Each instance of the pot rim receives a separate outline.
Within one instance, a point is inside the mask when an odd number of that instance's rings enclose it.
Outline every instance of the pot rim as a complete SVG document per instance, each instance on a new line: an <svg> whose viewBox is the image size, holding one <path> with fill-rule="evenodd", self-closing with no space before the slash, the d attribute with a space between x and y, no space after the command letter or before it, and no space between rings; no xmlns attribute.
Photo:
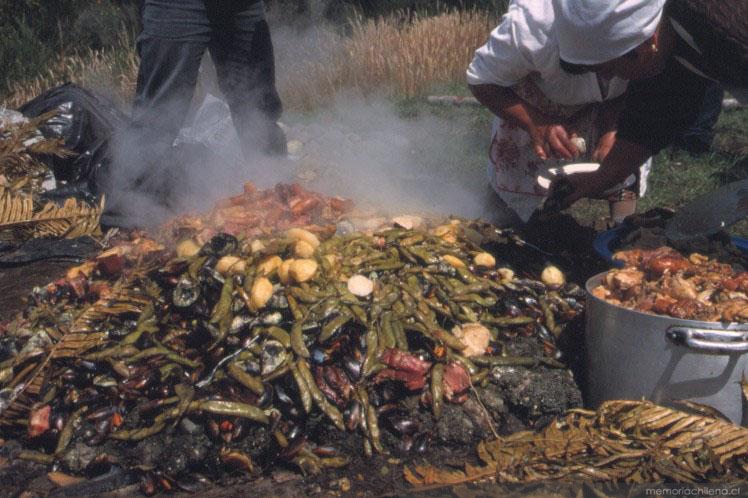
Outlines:
<svg viewBox="0 0 748 498"><path fill-rule="evenodd" d="M604 306L610 307L619 311L623 311L651 319L665 320L669 322L673 325L690 327L695 328L708 328L716 330L724 330L744 332L748 332L748 323L702 321L687 319L683 319L666 315L648 313L618 305L613 304L597 297L592 294L592 288L597 287L608 272L604 271L593 276L588 279L585 284L585 290L587 294L587 302L592 301Z"/></svg>

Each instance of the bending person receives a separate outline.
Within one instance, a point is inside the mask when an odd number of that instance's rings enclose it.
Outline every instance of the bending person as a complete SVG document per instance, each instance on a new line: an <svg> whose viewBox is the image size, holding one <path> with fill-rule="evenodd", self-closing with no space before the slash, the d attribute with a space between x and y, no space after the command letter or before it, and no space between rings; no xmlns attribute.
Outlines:
<svg viewBox="0 0 748 498"><path fill-rule="evenodd" d="M562 66L570 74L595 74L609 78L617 77L632 80L627 91L624 108L619 119L616 140L597 172L569 177L573 192L565 197L562 204L567 205L607 188L634 172L640 162L675 141L696 120L706 93L712 90L716 81L741 102L748 101L748 2L742 0L568 0L554 0L554 10L557 14L556 29Z"/></svg>
<svg viewBox="0 0 748 498"><path fill-rule="evenodd" d="M602 161L608 154L615 140L616 125L627 81L621 78L592 73L573 75L561 69L556 31L556 14L551 0L513 0L499 26L493 30L487 43L478 49L467 71L468 84L475 97L496 116L489 155L488 175L490 183L498 196L526 223L548 195L548 190L538 183L538 177L550 177L548 170L573 161ZM638 164L644 164L639 193L644 193L649 162L643 157ZM576 135L585 139L587 152L581 152L572 139ZM626 185L631 186L636 183L637 175L630 175ZM629 210L620 216L633 212L633 203L629 202ZM606 189L599 189L595 194L602 195Z"/></svg>

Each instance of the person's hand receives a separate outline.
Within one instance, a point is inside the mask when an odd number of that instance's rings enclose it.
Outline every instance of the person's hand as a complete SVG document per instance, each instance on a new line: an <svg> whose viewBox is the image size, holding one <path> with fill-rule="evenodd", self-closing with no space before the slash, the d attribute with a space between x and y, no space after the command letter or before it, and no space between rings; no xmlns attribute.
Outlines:
<svg viewBox="0 0 748 498"><path fill-rule="evenodd" d="M562 124L555 123L535 125L530 132L534 152L542 160L546 160L554 158L570 160L579 156L580 152L570 139L575 135L567 130Z"/></svg>
<svg viewBox="0 0 748 498"><path fill-rule="evenodd" d="M616 130L612 130L605 133L599 138L597 146L592 153L591 158L593 162L603 163L601 162L605 159L615 143L616 137Z"/></svg>
<svg viewBox="0 0 748 498"><path fill-rule="evenodd" d="M543 207L544 216L548 216L561 211L569 207L578 200L585 197L598 197L601 186L601 177L595 172L591 173L582 173L565 176L561 176L554 179L549 188L549 195Z"/></svg>

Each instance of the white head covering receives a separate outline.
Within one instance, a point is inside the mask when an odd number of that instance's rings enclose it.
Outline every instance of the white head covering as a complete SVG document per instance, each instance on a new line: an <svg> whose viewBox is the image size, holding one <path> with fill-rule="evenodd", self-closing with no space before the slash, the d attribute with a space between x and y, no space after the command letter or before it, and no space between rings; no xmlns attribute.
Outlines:
<svg viewBox="0 0 748 498"><path fill-rule="evenodd" d="M625 54L644 42L653 35L662 15L665 0L553 0L556 18L554 24L561 59L570 63L590 65L603 63Z"/></svg>

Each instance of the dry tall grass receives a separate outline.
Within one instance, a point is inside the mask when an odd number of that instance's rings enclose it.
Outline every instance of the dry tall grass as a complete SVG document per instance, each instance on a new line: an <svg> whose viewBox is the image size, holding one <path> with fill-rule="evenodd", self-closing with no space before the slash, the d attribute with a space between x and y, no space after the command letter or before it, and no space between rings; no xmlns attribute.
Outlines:
<svg viewBox="0 0 748 498"><path fill-rule="evenodd" d="M314 41L316 56L307 58L297 50L310 40L294 41L293 59L279 58L279 89L286 109L311 111L327 103L341 91L355 90L365 94L382 92L394 95L414 96L426 91L435 84L464 82L466 68L476 48L484 43L496 20L486 13L473 11L461 12L455 11L429 17L408 17L404 14L371 20L355 19L349 36L326 37L324 42ZM119 48L107 51L91 51L85 54L63 57L44 75L31 81L13 84L7 96L0 96L0 105L15 108L47 89L66 81L97 89L107 89L122 102L128 102L132 96L137 74L138 59L131 40L123 38Z"/></svg>
<svg viewBox="0 0 748 498"><path fill-rule="evenodd" d="M338 38L328 46L325 60L299 64L291 69L279 83L284 103L290 109L311 110L323 104L342 90L355 89L364 93L380 92L408 96L419 95L438 83L462 83L465 79L465 71L476 49L484 43L496 20L484 12L470 11L464 12L454 11L435 16L408 18L403 14L372 20L355 20L350 37Z"/></svg>
<svg viewBox="0 0 748 498"><path fill-rule="evenodd" d="M79 54L62 56L42 75L29 81L10 83L8 94L0 97L0 105L14 109L49 89L66 82L70 82L99 91L123 103L128 102L134 93L138 64L138 58L134 48L134 44L129 37L123 36L118 46L107 50L92 50Z"/></svg>

